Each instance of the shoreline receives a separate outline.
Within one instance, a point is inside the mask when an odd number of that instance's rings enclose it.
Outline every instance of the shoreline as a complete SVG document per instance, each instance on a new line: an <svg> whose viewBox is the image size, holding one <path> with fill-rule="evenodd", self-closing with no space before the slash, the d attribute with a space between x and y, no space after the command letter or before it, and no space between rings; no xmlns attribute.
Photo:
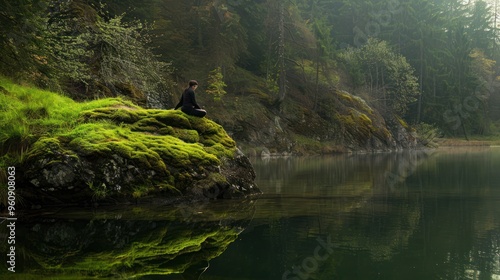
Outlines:
<svg viewBox="0 0 500 280"><path fill-rule="evenodd" d="M435 141L438 145L440 147L485 147L500 146L500 139L498 140L468 140L468 141L464 139L444 138L437 138L439 139L435 139Z"/></svg>

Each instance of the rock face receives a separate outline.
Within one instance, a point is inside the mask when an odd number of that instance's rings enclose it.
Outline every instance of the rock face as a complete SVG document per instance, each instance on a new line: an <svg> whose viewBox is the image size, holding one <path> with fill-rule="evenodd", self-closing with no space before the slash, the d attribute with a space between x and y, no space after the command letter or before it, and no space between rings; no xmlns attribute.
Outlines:
<svg viewBox="0 0 500 280"><path fill-rule="evenodd" d="M191 199L212 198L228 198L243 197L261 192L254 184L255 174L248 158L239 152L234 141L229 137L221 126L208 119L189 116L180 111L168 110L147 110L127 105L114 105L113 106L83 111L75 127L64 133L42 137L32 146L22 167L24 184L24 197L30 201L42 204L79 203L95 200L132 200L154 197L172 198L187 197Z"/></svg>
<svg viewBox="0 0 500 280"><path fill-rule="evenodd" d="M241 103L252 104L251 110L242 108L235 116L228 118L223 115L215 115L215 119L222 124L240 145L245 145L248 153L258 156L320 154L355 152L367 152L392 151L418 148L418 138L414 130L409 126L398 116L387 114L383 114L359 97L337 89L325 90L323 96L319 98L314 110L310 110L314 105L309 103L311 99L304 99L300 94L292 94L281 104L279 110L270 105L258 105L260 101L249 99L254 97L240 97L247 98Z"/></svg>

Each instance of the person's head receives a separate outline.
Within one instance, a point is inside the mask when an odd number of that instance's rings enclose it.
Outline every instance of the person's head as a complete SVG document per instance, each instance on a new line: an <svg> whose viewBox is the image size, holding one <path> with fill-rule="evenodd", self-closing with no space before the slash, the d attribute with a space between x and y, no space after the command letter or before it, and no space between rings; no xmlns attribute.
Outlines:
<svg viewBox="0 0 500 280"><path fill-rule="evenodd" d="M190 88L196 89L198 86L198 82L195 80L190 80L189 83L188 82Z"/></svg>

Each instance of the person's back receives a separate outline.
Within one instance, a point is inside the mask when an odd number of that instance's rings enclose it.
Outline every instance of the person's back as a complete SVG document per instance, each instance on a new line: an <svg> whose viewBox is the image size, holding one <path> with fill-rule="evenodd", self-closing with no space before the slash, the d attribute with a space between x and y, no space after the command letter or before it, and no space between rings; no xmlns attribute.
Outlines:
<svg viewBox="0 0 500 280"><path fill-rule="evenodd" d="M188 88L186 89L185 89L181 97L183 101L182 103L182 107L191 108L195 108L200 109L199 105L196 102L195 97L195 93L193 89L192 88Z"/></svg>
<svg viewBox="0 0 500 280"><path fill-rule="evenodd" d="M204 117L207 113L205 110L201 109L201 107L197 104L195 96L195 91L198 86L198 84L195 80L191 80L189 83L189 87L184 90L183 94L182 94L179 102L174 109L178 109L180 107L183 112L187 114L199 117Z"/></svg>

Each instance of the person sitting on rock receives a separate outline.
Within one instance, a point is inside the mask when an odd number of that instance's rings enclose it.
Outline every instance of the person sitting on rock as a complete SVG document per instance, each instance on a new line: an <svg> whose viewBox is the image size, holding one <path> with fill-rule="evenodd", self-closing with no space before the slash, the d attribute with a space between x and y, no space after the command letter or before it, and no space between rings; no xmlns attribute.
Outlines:
<svg viewBox="0 0 500 280"><path fill-rule="evenodd" d="M188 88L186 88L181 96L179 103L176 105L175 110L177 110L180 106L182 111L182 112L187 113L186 114L202 118L203 117L208 113L200 107L197 103L195 97L195 91L198 86L198 82L195 80L190 80L188 86L189 84Z"/></svg>

